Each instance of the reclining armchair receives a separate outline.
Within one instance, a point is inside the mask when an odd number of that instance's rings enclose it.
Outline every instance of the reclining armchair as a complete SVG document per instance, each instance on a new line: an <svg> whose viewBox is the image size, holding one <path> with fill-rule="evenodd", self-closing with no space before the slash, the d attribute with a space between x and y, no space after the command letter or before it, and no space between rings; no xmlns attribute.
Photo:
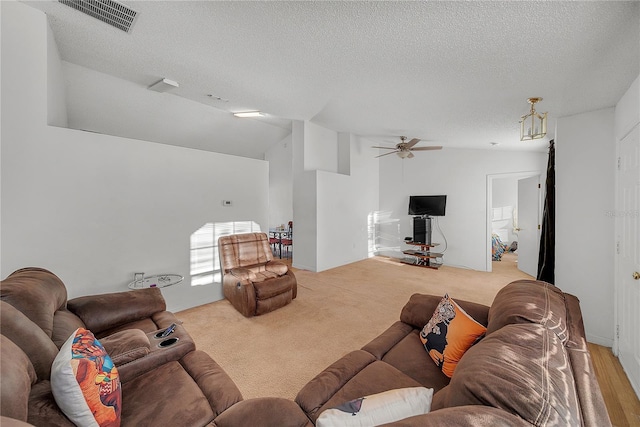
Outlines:
<svg viewBox="0 0 640 427"><path fill-rule="evenodd" d="M247 317L259 315L278 309L290 303L297 295L297 282L294 274L286 264L274 260L270 247L268 238L265 233L249 233L220 237L218 242L223 276L223 291L225 296L237 310Z"/></svg>

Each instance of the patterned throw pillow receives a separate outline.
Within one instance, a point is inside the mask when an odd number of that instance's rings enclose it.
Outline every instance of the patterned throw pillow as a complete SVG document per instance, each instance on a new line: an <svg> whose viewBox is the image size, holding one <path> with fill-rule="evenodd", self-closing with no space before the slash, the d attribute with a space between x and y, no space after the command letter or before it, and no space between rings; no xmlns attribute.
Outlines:
<svg viewBox="0 0 640 427"><path fill-rule="evenodd" d="M52 365L51 380L51 386L55 401L68 418L78 426L103 426L116 427L120 426L121 414L121 390L118 372L104 348L91 332L83 328L78 328L69 338L61 348Z"/></svg>
<svg viewBox="0 0 640 427"><path fill-rule="evenodd" d="M430 356L446 376L451 377L459 361L467 350L486 333L486 328L471 317L451 298L445 294L428 322L421 331L420 338Z"/></svg>

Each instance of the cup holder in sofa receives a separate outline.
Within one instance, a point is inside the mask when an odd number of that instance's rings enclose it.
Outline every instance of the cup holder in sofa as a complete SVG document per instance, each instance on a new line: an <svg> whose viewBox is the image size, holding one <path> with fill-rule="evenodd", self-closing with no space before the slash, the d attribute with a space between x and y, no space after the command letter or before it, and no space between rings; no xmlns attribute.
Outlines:
<svg viewBox="0 0 640 427"><path fill-rule="evenodd" d="M164 332L164 330L162 330L158 332L154 335L155 340L156 339L161 339L166 338L168 337L162 337L162 335ZM171 333L173 333L172 331Z"/></svg>
<svg viewBox="0 0 640 427"><path fill-rule="evenodd" d="M158 344L158 347L163 348L168 347L176 343L179 339L178 337L171 337L173 338L169 338L162 341Z"/></svg>

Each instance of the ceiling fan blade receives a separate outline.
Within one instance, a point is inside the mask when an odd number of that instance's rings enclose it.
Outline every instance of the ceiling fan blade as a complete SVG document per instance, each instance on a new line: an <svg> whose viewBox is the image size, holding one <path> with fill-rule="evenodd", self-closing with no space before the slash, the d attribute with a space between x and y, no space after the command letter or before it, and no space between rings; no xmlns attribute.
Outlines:
<svg viewBox="0 0 640 427"><path fill-rule="evenodd" d="M397 151L397 150L395 151L393 151L377 156L374 157L377 158L388 155L393 154L399 151Z"/></svg>
<svg viewBox="0 0 640 427"><path fill-rule="evenodd" d="M444 147L440 146L428 146L424 147L418 147L410 149L413 151L421 151L436 150L440 150Z"/></svg>
<svg viewBox="0 0 640 427"><path fill-rule="evenodd" d="M390 147L374 146L370 147L372 148L385 149L395 150L398 148L394 147Z"/></svg>
<svg viewBox="0 0 640 427"><path fill-rule="evenodd" d="M411 148L419 142L420 142L420 139L416 138L412 138L407 144L406 142L406 148Z"/></svg>

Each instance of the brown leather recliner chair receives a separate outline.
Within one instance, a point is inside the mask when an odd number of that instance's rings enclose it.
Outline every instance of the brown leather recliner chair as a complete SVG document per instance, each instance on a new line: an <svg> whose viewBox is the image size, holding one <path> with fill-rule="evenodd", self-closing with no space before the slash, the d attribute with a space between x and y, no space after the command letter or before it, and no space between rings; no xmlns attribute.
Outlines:
<svg viewBox="0 0 640 427"><path fill-rule="evenodd" d="M273 255L270 249L268 237L265 233L248 233L220 237L218 243L223 276L223 291L225 296L237 310L247 317L259 315L278 309L290 303L297 295L297 282L294 274L286 264L274 260Z"/></svg>

